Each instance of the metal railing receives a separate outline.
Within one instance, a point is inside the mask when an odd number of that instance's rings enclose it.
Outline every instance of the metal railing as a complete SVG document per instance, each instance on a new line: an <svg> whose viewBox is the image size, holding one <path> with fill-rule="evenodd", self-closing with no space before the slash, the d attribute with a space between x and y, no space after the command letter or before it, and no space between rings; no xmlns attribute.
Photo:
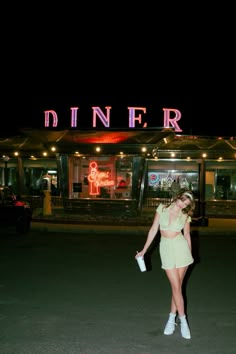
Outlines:
<svg viewBox="0 0 236 354"><path fill-rule="evenodd" d="M52 209L60 208L66 211L71 211L80 213L84 210L88 212L106 213L119 212L124 212L128 214L134 214L138 212L138 205L136 200L125 200L121 199L117 200L97 199L75 199L63 198L59 196L51 196ZM223 217L236 218L236 200L213 200L205 202L205 215L208 217ZM147 210L154 211L160 203L166 204L170 202L172 198L146 198L143 203L142 210L146 209ZM43 208L43 196L24 196L23 199L28 202L33 210L40 208ZM196 206L195 210L197 216L199 207L198 200L196 201Z"/></svg>

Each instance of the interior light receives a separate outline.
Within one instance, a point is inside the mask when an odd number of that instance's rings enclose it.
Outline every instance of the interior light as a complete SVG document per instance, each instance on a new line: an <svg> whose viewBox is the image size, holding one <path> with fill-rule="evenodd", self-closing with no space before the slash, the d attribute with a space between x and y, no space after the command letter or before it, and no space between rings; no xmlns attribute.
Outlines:
<svg viewBox="0 0 236 354"><path fill-rule="evenodd" d="M3 160L6 164L10 159L11 158L5 155L3 155Z"/></svg>
<svg viewBox="0 0 236 354"><path fill-rule="evenodd" d="M46 173L51 174L57 174L57 171L55 170L48 170L48 172Z"/></svg>
<svg viewBox="0 0 236 354"><path fill-rule="evenodd" d="M157 148L153 148L152 152L152 156L155 158L159 157L158 156L158 149Z"/></svg>

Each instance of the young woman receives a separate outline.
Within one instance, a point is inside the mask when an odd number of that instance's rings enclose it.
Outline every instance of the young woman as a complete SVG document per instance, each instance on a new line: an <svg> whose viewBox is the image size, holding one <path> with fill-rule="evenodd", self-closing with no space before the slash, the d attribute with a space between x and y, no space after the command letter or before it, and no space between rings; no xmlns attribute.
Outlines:
<svg viewBox="0 0 236 354"><path fill-rule="evenodd" d="M177 313L179 318L181 327L181 334L183 338L190 339L191 337L190 331L186 317L182 288L183 280L189 265L193 263L191 245L190 224L195 206L195 203L192 191L180 191L168 205L161 204L157 207L152 226L149 231L143 249L137 253L135 257L139 256L143 257L151 244L157 233L159 228L161 237L160 240L159 249L162 267L165 271L171 287L172 294L169 317L164 330L164 335L170 335L174 332L176 324L176 319Z"/></svg>

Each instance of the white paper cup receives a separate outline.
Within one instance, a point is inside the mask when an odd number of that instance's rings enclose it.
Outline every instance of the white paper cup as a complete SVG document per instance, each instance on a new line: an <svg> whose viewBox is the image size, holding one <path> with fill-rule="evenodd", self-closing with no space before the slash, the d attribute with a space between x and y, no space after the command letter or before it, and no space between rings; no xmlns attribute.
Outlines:
<svg viewBox="0 0 236 354"><path fill-rule="evenodd" d="M140 257L136 257L137 262L139 266L141 272L142 272L146 271L146 267L144 259L142 256L138 256Z"/></svg>

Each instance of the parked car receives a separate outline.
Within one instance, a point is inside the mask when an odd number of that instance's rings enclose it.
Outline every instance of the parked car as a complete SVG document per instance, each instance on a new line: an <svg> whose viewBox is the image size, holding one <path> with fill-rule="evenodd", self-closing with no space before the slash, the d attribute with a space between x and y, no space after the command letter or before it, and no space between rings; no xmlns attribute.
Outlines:
<svg viewBox="0 0 236 354"><path fill-rule="evenodd" d="M27 202L20 200L13 192L10 187L4 186L0 186L0 227L4 227L15 228L17 233L23 234L27 233L30 229L32 218L32 210L30 206Z"/></svg>

